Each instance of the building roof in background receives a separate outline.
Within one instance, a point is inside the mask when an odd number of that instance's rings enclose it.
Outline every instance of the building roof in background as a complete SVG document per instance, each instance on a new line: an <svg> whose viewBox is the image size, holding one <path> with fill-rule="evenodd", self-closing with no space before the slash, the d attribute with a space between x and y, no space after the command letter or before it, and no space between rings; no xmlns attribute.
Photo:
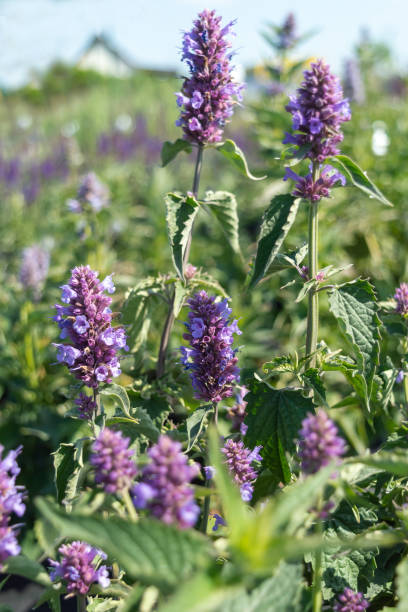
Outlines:
<svg viewBox="0 0 408 612"><path fill-rule="evenodd" d="M105 34L102 34L93 36L80 56L76 64L79 68L93 70L105 75L125 78L130 76L136 67L126 56L119 51Z"/></svg>

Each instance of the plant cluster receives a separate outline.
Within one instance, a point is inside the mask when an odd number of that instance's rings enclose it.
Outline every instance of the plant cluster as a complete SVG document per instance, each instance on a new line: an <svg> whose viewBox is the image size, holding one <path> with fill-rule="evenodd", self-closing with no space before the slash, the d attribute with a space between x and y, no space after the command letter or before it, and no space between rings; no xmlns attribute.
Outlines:
<svg viewBox="0 0 408 612"><path fill-rule="evenodd" d="M122 308L113 311L113 273L104 277L88 262L76 262L55 306L54 368L65 367L72 384L68 417L76 424L70 441L61 443L53 455L56 496L42 495L31 501L36 507L35 538L42 551L37 557L19 546L21 526L13 520L24 515L27 495L18 483L20 446L6 454L0 445L0 565L5 576L20 575L43 586L39 605L48 604L53 611L64 610L67 599L75 597L80 612L268 610L279 612L390 610L407 610L408 462L408 285L403 281L388 300L379 301L371 281L360 276L335 282L333 277L349 268L334 262L319 268L319 217L323 224L337 192L360 190L374 206L393 207L387 198L353 159L340 152L344 124L353 118L339 80L322 59L311 64L285 109L291 116L291 131L280 134L285 146L273 171L280 173L280 187L262 216L254 257L248 264L240 245L237 197L229 192L215 189L201 194L200 182L207 158L220 155L248 180L271 180L251 175L242 149L223 132L241 98L243 84L234 81L229 38L234 24L224 25L214 11L203 10L183 37L182 57L190 71L176 95L183 138L162 145L163 168L183 152L196 156L190 189L165 194L167 232L174 270L166 275L150 276L129 287ZM303 343L291 355L274 352L261 368L239 368L248 332L244 321L234 318L235 302L209 273L195 267L192 248L195 229L205 215L222 228L227 243L242 267L240 291L255 297L278 271L292 275L287 286L299 289L295 304L306 301ZM95 218L115 206L114 197L93 172L82 177L76 198L68 200L68 210L95 230ZM25 252L19 279L36 300L40 298L48 268L47 254L38 246ZM137 357L149 331L149 304L154 299L163 305L157 354L146 371ZM288 53L300 41L292 14L271 38L283 67ZM282 252L282 246L297 217L308 216L308 237L293 250ZM319 329L320 303L325 300L339 334L338 345L330 346ZM172 351L172 339L179 319L184 325L183 344ZM399 343L391 357L387 349L395 337ZM284 191L289 179L295 181L290 193Z"/></svg>

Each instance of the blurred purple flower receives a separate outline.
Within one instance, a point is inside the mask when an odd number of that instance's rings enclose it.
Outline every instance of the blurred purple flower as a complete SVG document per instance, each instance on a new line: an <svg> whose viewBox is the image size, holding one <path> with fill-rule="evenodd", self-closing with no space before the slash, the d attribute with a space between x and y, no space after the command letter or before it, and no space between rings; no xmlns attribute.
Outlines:
<svg viewBox="0 0 408 612"><path fill-rule="evenodd" d="M367 609L369 605L368 601L364 599L363 594L359 592L355 592L350 588L348 587L344 589L342 594L338 595L338 601L334 605L334 612L363 612Z"/></svg>
<svg viewBox="0 0 408 612"><path fill-rule="evenodd" d="M301 459L301 469L306 474L311 474L315 473L335 459L337 459L344 455L346 451L346 446L344 441L338 434L338 429L334 423L323 410L319 410L316 414L309 413L307 417L302 421L302 427L299 433L300 440L299 449L299 455Z"/></svg>
<svg viewBox="0 0 408 612"><path fill-rule="evenodd" d="M396 290L394 296L395 301L396 299L396 312L406 317L408 316L408 283L402 282Z"/></svg>
<svg viewBox="0 0 408 612"><path fill-rule="evenodd" d="M181 449L181 444L165 435L161 435L157 443L150 448L147 452L151 462L143 468L141 481L132 488L132 495L135 506L140 509L148 509L153 516L168 524L174 524L182 528L192 527L196 523L200 509L194 501L194 491L190 484L192 479L199 474L199 468L197 464L189 464L188 459Z"/></svg>
<svg viewBox="0 0 408 612"><path fill-rule="evenodd" d="M91 465L95 468L95 482L103 487L106 493L120 493L129 489L137 473L137 468L132 458L134 451L129 449L129 438L123 437L120 431L114 431L105 427L96 439L92 445L92 450L90 460Z"/></svg>
<svg viewBox="0 0 408 612"><path fill-rule="evenodd" d="M35 300L39 299L48 273L49 265L49 253L38 245L33 245L24 249L22 255L22 261L20 269L20 281L24 288L32 291Z"/></svg>

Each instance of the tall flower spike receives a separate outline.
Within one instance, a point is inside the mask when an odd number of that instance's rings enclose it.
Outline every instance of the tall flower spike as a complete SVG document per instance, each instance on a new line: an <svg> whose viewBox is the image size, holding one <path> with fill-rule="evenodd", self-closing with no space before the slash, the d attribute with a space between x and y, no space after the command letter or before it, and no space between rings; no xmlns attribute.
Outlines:
<svg viewBox="0 0 408 612"><path fill-rule="evenodd" d="M115 291L111 276L106 277L102 282L98 279L98 273L93 271L89 266L80 266L73 269L69 284L61 286L62 292L61 300L65 305L56 304L57 314L53 317L61 329L60 338L69 340L72 344L56 344L58 361L67 364L71 373L88 387L96 388L103 382L110 382L121 373L117 352L121 349L127 350L125 330L120 327L112 327L112 313L109 307L112 300L105 292L111 293Z"/></svg>
<svg viewBox="0 0 408 612"><path fill-rule="evenodd" d="M351 588L347 588L344 589L343 593L338 596L338 600L334 606L334 612L363 612L367 609L369 605L368 601L364 599L363 594L359 592L354 592Z"/></svg>
<svg viewBox="0 0 408 612"><path fill-rule="evenodd" d="M295 17L293 13L289 13L285 19L282 25L278 30L277 44L276 45L278 49L283 50L287 50L292 48L296 43L298 39L296 32L296 22Z"/></svg>
<svg viewBox="0 0 408 612"><path fill-rule="evenodd" d="M296 134L286 134L284 143L305 147L305 157L309 157L312 161L321 164L329 157L339 153L338 145L343 139L341 128L342 123L350 120L351 114L348 100L343 98L343 93L339 79L330 72L330 68L321 59L312 64L310 70L304 72L304 80L298 90L296 96L292 96L286 110L292 114L292 128Z"/></svg>
<svg viewBox="0 0 408 612"><path fill-rule="evenodd" d="M234 22L221 27L221 17L215 15L215 11L205 10L198 15L191 32L184 32L182 52L182 59L188 64L190 71L190 76L185 78L181 92L176 93L177 104L182 110L176 125L181 126L186 137L189 141L203 145L221 141L224 127L233 113L235 101L241 101L241 92L243 85L235 82L232 77L233 67L231 61L233 54L229 50L232 44L226 39Z"/></svg>
<svg viewBox="0 0 408 612"><path fill-rule="evenodd" d="M49 559L49 563L53 568L50 575L52 581L61 580L66 584L68 594L67 597L77 595L86 595L93 583L98 582L102 588L107 588L110 582L106 565L99 565L100 561L107 558L105 553L98 549L92 547L85 542L79 541L75 541L69 544L62 545L58 550L62 557L60 562Z"/></svg>
<svg viewBox="0 0 408 612"><path fill-rule="evenodd" d="M157 443L150 448L147 453L151 461L143 470L141 481L133 487L132 494L135 506L140 509L148 509L152 515L168 524L174 524L182 528L194 527L200 510L194 500L194 491L190 484L192 479L200 472L197 464L188 464L188 459L182 451L181 444L165 435L161 435Z"/></svg>
<svg viewBox="0 0 408 612"><path fill-rule="evenodd" d="M396 312L404 316L404 317L408 317L408 283L401 283L401 285L396 289L394 297L396 301Z"/></svg>
<svg viewBox="0 0 408 612"><path fill-rule="evenodd" d="M25 506L23 502L24 494L24 487L16 485L16 478L21 470L17 463L17 458L23 448L19 446L16 450L12 450L2 458L4 448L0 443L0 570L3 562L10 556L17 556L20 552L20 547L17 540L17 526L10 526L11 518L13 514L18 517L22 517L25 511Z"/></svg>
<svg viewBox="0 0 408 612"><path fill-rule="evenodd" d="M239 379L239 369L237 365L236 349L232 348L234 334L242 334L237 325L237 320L230 320L231 310L226 299L217 303L215 296L208 296L204 290L195 294L188 302L190 307L189 322L185 324L188 331L183 337L189 341L191 348L181 347L182 362L189 371L196 398L212 402L219 402L224 398L232 395L234 387Z"/></svg>
<svg viewBox="0 0 408 612"><path fill-rule="evenodd" d="M236 441L232 439L228 439L221 450L226 458L226 462L235 482L240 488L241 497L245 501L251 501L253 492L253 484L258 475L257 470L253 467L252 463L256 461L261 462L262 458L259 452L263 446L258 446L252 451L244 446L243 441Z"/></svg>
<svg viewBox="0 0 408 612"><path fill-rule="evenodd" d="M299 433L300 440L299 449L299 453L301 460L301 469L306 474L311 474L315 473L328 464L334 459L339 458L344 455L346 448L344 440L339 436L337 428L334 423L323 410L319 410L316 414L309 413L307 417L302 421L302 427Z"/></svg>
<svg viewBox="0 0 408 612"><path fill-rule="evenodd" d="M137 471L136 466L132 458L134 451L129 449L129 438L124 438L119 430L116 432L105 427L100 433L98 437L92 445L92 453L90 459L90 463L95 467L95 482L103 487L106 493L119 493L129 489L136 475Z"/></svg>

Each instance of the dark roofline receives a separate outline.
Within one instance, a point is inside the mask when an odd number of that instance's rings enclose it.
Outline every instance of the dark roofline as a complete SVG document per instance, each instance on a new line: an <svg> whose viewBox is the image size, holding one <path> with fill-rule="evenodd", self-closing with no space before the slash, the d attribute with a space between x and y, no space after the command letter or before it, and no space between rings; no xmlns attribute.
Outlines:
<svg viewBox="0 0 408 612"><path fill-rule="evenodd" d="M98 35L94 35L88 42L81 52L77 61L80 61L85 54L98 45L104 46L112 55L126 64L132 70L136 68L135 64L132 62L115 47L107 35L102 33Z"/></svg>

